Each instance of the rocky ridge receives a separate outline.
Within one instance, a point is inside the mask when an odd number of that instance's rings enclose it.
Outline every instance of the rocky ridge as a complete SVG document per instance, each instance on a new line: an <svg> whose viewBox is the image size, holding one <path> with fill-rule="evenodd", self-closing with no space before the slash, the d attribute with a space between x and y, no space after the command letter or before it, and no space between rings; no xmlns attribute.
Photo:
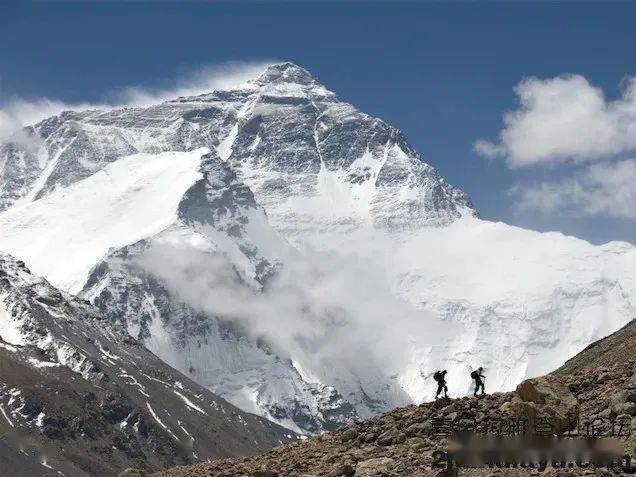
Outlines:
<svg viewBox="0 0 636 477"><path fill-rule="evenodd" d="M334 432L292 445L278 447L257 457L221 460L158 472L154 477L236 477L347 476L366 477L475 475L482 476L568 475L611 475L606 469L560 469L549 466L544 471L500 468L458 469L432 468L439 459L438 452L449 451L456 445L441 432L440 422L452 423L453 429L475 429L481 433L492 432L497 423L526 421L528 432L538 432L546 421L552 425L547 434L576 436L585 434L592 426L596 435L608 435L613 425L636 430L636 358L633 352L636 341L636 319L619 331L582 352L557 371L545 376L524 381L512 393L497 393L479 398L468 397L451 400L440 399L436 401L394 410L368 420L357 422ZM621 450L633 456L636 452L636 436L616 430L620 437Z"/></svg>
<svg viewBox="0 0 636 477"><path fill-rule="evenodd" d="M2 440L0 447L0 476L13 461L11 476L54 475L81 476L115 474L126 467L135 466L151 471L170 465L190 463L203 459L260 452L280 443L295 440L294 434L262 418L244 413L168 366L120 328L112 324L89 303L53 288L47 281L32 274L24 263L8 255L0 254L0 433Z"/></svg>

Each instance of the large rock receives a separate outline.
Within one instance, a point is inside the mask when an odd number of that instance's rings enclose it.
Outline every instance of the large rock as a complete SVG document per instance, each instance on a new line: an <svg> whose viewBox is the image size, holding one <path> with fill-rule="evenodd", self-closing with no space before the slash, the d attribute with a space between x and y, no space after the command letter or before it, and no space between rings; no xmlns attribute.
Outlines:
<svg viewBox="0 0 636 477"><path fill-rule="evenodd" d="M612 395L610 398L610 406L615 415L628 414L626 415L636 416L636 402L633 401L636 396L636 391L620 390Z"/></svg>
<svg viewBox="0 0 636 477"><path fill-rule="evenodd" d="M358 437L358 433L356 429L352 428L347 428L349 429L344 430L340 437L342 443L347 442L357 438Z"/></svg>
<svg viewBox="0 0 636 477"><path fill-rule="evenodd" d="M396 429L390 429L381 434L377 439L378 445L383 446L388 446L393 444L399 435L399 431Z"/></svg>
<svg viewBox="0 0 636 477"><path fill-rule="evenodd" d="M578 409L578 402L566 384L558 378L551 376L542 377L529 379L524 381L517 386L515 393L523 402L531 402L542 405L549 405L570 410L574 410Z"/></svg>
<svg viewBox="0 0 636 477"><path fill-rule="evenodd" d="M554 425L554 432L558 434L568 429L578 416L579 412L579 403L566 384L555 376L546 376L526 380L519 384L515 391L516 395L508 409L515 416L527 419L531 429L534 429L538 418L547 417Z"/></svg>

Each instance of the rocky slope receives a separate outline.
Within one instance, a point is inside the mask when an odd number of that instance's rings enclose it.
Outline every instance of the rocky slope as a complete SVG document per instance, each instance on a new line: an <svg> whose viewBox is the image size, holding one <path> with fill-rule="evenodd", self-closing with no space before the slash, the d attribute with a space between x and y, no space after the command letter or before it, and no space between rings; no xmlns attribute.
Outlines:
<svg viewBox="0 0 636 477"><path fill-rule="evenodd" d="M490 388L509 391L524 377L545 373L608 332L618 329L636 314L636 248L623 242L597 246L555 233L542 234L480 219L466 194L444 180L410 145L398 130L344 102L299 66L284 63L273 65L245 84L196 96L179 98L146 108L65 112L26 129L19 139L0 148L0 249L25 259L33 270L67 292L80 293L167 363L244 410L257 413L297 431L315 433L339 427L346 422L433 397L424 369L445 368L456 382L477 365L490 369ZM454 389L459 396L468 388L463 385Z"/></svg>
<svg viewBox="0 0 636 477"><path fill-rule="evenodd" d="M633 351L636 344L636 319L616 333L594 344L549 375L524 381L512 393L497 393L480 398L465 397L453 400L443 400L397 409L368 420L357 422L343 429L299 443L280 447L256 457L221 460L163 471L153 475L158 477L241 476L260 477L291 476L349 476L366 477L458 475L502 476L549 475L617 475L605 469L598 470L577 468L561 469L549 465L539 473L536 465L534 469L481 468L445 470L446 464L434 469L432 465L440 460L437 451L458 452L458 444L447 437L441 423L444 418L453 430L475 430L479 433L494 435L504 429L500 424L525 418L527 434L583 436L593 427L596 435L609 435L614 424L618 455L636 453L636 435L629 435L627 429L636 429L636 357ZM497 444L499 451L504 448L505 440Z"/></svg>
<svg viewBox="0 0 636 477"><path fill-rule="evenodd" d="M0 254L0 436L0 475L22 476L43 475L87 476L92 475L113 475L127 467L134 466L149 470L211 458L255 453L296 438L292 433L259 417L244 413L168 366L120 328L114 326L89 303L57 290L45 280L31 274L25 264L7 255Z"/></svg>

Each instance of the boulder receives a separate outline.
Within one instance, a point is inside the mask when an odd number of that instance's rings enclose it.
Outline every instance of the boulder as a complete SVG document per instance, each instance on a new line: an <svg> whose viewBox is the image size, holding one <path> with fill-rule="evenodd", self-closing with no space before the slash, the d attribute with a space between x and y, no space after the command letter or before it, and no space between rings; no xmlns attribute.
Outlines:
<svg viewBox="0 0 636 477"><path fill-rule="evenodd" d="M118 477L145 477L148 475L145 471L138 469L130 468L125 469L125 470L118 474Z"/></svg>
<svg viewBox="0 0 636 477"><path fill-rule="evenodd" d="M356 471L352 465L348 464L342 464L338 466L337 466L333 473L334 477L340 477L344 476L347 477L354 476L356 472Z"/></svg>
<svg viewBox="0 0 636 477"><path fill-rule="evenodd" d="M366 443L370 443L375 442L378 436L374 433L372 432L368 432L370 433L366 433L363 437L363 441Z"/></svg>
<svg viewBox="0 0 636 477"><path fill-rule="evenodd" d="M420 437L414 437L409 439L408 439L407 443L412 450L416 452L420 452L427 448L428 446L427 442L423 439Z"/></svg>
<svg viewBox="0 0 636 477"><path fill-rule="evenodd" d="M377 441L378 445L383 446L388 446L392 444L393 444L394 440L398 435L399 434L396 428L385 432L380 435L377 439Z"/></svg>
<svg viewBox="0 0 636 477"><path fill-rule="evenodd" d="M381 457L379 458L374 458L365 460L360 462L356 465L355 472L355 477L376 477L388 475L396 462L392 459L387 457Z"/></svg>
<svg viewBox="0 0 636 477"><path fill-rule="evenodd" d="M432 422L430 421L420 423L416 423L411 425L405 429L405 433L407 437L411 437L429 434L432 430Z"/></svg>
<svg viewBox="0 0 636 477"><path fill-rule="evenodd" d="M567 386L562 381L557 378L549 376L542 377L525 380L517 386L515 393L524 402L530 402L541 405L547 404L569 410L578 410L578 402Z"/></svg>
<svg viewBox="0 0 636 477"><path fill-rule="evenodd" d="M610 405L611 409L616 415L625 414L629 415L634 416L636 415L636 404L634 400L636 392L629 390L622 390L613 394L610 398Z"/></svg>
<svg viewBox="0 0 636 477"><path fill-rule="evenodd" d="M526 380L518 385L515 392L516 397L508 408L510 412L518 417L526 418L532 429L538 417L548 417L554 425L556 434L566 431L571 420L573 422L579 411L579 403L565 383L554 376L545 376Z"/></svg>
<svg viewBox="0 0 636 477"><path fill-rule="evenodd" d="M358 432L356 429L352 428L348 428L340 435L340 439L342 443L344 443L352 440L357 438L358 436Z"/></svg>

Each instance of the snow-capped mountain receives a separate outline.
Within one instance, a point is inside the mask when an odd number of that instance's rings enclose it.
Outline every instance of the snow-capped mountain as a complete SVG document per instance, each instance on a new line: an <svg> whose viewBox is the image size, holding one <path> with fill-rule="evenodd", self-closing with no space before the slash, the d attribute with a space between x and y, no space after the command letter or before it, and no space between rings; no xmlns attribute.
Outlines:
<svg viewBox="0 0 636 477"><path fill-rule="evenodd" d="M625 242L598 246L556 233L543 234L481 220L467 196L447 182L413 150L399 131L339 100L305 70L288 62L270 66L260 77L234 88L170 101L152 107L63 113L27 129L21 141L2 145L0 247L28 261L33 269L67 291L80 293L170 365L239 406L299 431L316 432L389 408L432 397L431 375L438 366L448 369L452 395L467 391L471 367L486 366L489 389L509 389L526 376L546 372L596 339L619 328L636 314L636 251Z"/></svg>
<svg viewBox="0 0 636 477"><path fill-rule="evenodd" d="M43 475L52 470L51 475L113 475L127 467L141 467L149 470L171 465L195 462L199 459L240 455L262 451L279 443L296 439L287 430L256 416L244 413L168 366L122 329L112 323L87 302L54 288L45 280L32 274L25 263L0 253L0 422L4 443L0 451L0 459L4 464L15 460L17 465L11 475Z"/></svg>
<svg viewBox="0 0 636 477"><path fill-rule="evenodd" d="M184 195L177 209L177 218L172 225L156 235L111 252L91 273L83 294L160 357L205 385L229 398L242 408L263 414L292 428L315 432L347 422L356 416L354 410L331 386L305 381L290 362L271 350L271 344L259 341L256 323L241 323L232 315L245 312L240 306L258 307L254 294L262 294L269 278L277 273L277 267L297 252L269 226L264 210L256 204L250 189L237 180L235 173L214 155L206 154L201 161L202 176ZM255 308L253 320L259 319ZM180 299L174 299L177 288ZM246 303L237 305L235 299Z"/></svg>

